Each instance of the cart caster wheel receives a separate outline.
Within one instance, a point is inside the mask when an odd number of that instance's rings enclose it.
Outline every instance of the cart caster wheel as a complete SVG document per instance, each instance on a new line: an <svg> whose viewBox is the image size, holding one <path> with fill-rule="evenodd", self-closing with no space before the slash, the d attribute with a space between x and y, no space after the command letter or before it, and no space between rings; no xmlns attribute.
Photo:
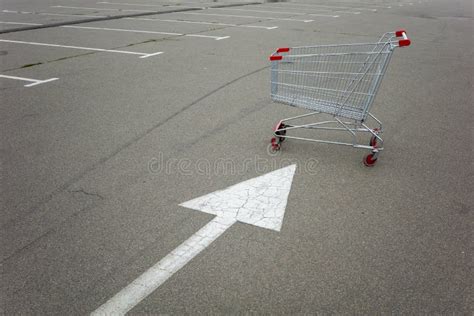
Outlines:
<svg viewBox="0 0 474 316"><path fill-rule="evenodd" d="M374 153L372 153L367 155L366 155L363 160L364 165L368 167L373 167L375 164L377 160L376 156L374 159Z"/></svg>
<svg viewBox="0 0 474 316"><path fill-rule="evenodd" d="M286 128L286 125L284 123L280 122L279 122L275 128L275 134L278 136L285 136L287 131L286 130L280 131L278 130L281 129ZM281 142L285 141L285 137L279 137L279 143L283 143Z"/></svg>
<svg viewBox="0 0 474 316"><path fill-rule="evenodd" d="M370 139L369 144L369 146L376 147L377 145L378 140L376 136L372 136Z"/></svg>
<svg viewBox="0 0 474 316"><path fill-rule="evenodd" d="M281 146L279 140L276 139L278 138L273 137L271 140L271 146L270 150L274 153L280 150L281 148Z"/></svg>

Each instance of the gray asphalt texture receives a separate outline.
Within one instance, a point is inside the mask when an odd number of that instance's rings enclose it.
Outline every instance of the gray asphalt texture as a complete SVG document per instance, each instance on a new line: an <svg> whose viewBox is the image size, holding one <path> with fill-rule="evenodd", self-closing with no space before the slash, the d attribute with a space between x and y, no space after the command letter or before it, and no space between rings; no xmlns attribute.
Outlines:
<svg viewBox="0 0 474 316"><path fill-rule="evenodd" d="M175 13L146 16L151 19L214 22L241 25L233 26L122 19L81 24L77 26L116 28L231 37L223 40L206 38L56 27L2 34L0 39L164 54L142 59L132 55L0 42L0 74L37 79L60 78L55 81L26 89L22 81L0 78L1 190L1 314L60 315L84 315L93 311L210 221L213 216L177 206L181 203L293 163L298 165L280 233L237 223L129 313L176 314L435 314L466 315L474 313L473 286L473 72L472 2L468 0L336 1L315 0L292 5L271 3L233 8L287 13L270 13L207 8L198 13L315 20L308 23L284 20ZM385 149L374 168L365 168L361 162L365 152L349 148L288 140L276 157L266 153L275 122L306 111L270 102L268 56L278 47L375 41L384 31L407 30L413 45L396 50L371 112L384 122ZM91 0L23 1L4 0L0 10L32 12L27 14L0 12L1 22L42 23L67 22L81 17L40 15L45 12L73 15L123 15L122 8L141 10L144 6L101 4ZM221 160L231 161L234 169L212 170L207 167ZM333 18L294 14L325 14L333 10L341 17ZM107 8L111 11L50 7L59 6ZM360 14L345 13L337 7L354 7ZM279 26L272 30L244 27L248 25ZM158 5L156 1L139 0L126 3ZM189 1L177 4L194 6L202 3ZM377 12L359 9L377 7Z"/></svg>

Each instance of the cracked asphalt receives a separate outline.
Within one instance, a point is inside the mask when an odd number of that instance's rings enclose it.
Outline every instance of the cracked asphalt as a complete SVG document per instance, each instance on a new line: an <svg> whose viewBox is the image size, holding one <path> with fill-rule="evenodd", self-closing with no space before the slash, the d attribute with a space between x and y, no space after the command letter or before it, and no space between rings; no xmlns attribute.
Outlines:
<svg viewBox="0 0 474 316"><path fill-rule="evenodd" d="M179 204L294 163L297 167L280 232L241 223L235 224L132 310L130 314L401 314L471 315L474 311L473 290L473 72L472 3L467 0L347 0L257 4L182 12L153 14L157 11L204 6L195 0L160 3L148 0L109 4L91 0L3 0L0 5L0 41L0 75L34 80L59 79L27 88L22 80L0 77L1 191L1 265L0 315L88 315L212 220L215 216L183 208ZM270 102L270 76L268 56L278 47L375 41L384 32L406 28L413 45L395 50L372 111L384 124L384 149L374 169L362 166L363 150L288 140L276 156L267 152L275 122L306 111ZM146 58L111 51L127 51L143 54L164 53ZM95 29L79 29L60 27L70 23ZM244 4L238 1L217 2L206 5ZM31 27L42 23L42 28L19 31L14 29ZM70 47L33 46L31 42ZM125 19L117 15L146 14ZM127 33L116 29L145 31ZM337 18L316 15L337 14ZM102 19L86 23L81 19ZM76 47L103 49L93 51Z"/></svg>

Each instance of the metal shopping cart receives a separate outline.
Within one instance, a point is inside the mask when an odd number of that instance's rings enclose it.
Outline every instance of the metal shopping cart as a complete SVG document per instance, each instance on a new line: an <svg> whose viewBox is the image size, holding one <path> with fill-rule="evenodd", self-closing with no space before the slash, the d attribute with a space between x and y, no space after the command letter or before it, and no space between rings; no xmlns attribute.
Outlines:
<svg viewBox="0 0 474 316"><path fill-rule="evenodd" d="M399 31L386 33L376 43L307 46L303 47L280 48L270 56L271 64L271 97L274 101L311 110L310 113L284 119L278 122L274 129L274 136L271 140L270 148L274 151L280 150L282 142L288 138L324 143L345 145L372 151L364 157L363 161L366 166L373 166L383 148L383 141L380 135L383 131L381 122L369 112L395 47L410 46L410 41L404 29ZM332 132L347 132L353 141L347 142L309 138L297 136L290 136L288 132L296 132L295 129L317 129ZM328 114L333 117L329 120L321 120L317 122L295 124L289 121L304 120L319 114ZM360 135L371 135L368 145L360 142ZM367 120L371 120L374 127L368 127Z"/></svg>

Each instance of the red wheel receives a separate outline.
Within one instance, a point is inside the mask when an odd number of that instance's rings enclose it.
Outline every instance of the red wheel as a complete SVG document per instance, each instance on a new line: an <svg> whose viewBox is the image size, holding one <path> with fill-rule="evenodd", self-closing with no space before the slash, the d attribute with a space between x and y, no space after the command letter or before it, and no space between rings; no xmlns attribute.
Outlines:
<svg viewBox="0 0 474 316"><path fill-rule="evenodd" d="M280 147L280 143L274 136L271 140L271 147L272 151L276 151L280 150L281 146Z"/></svg>
<svg viewBox="0 0 474 316"><path fill-rule="evenodd" d="M377 146L377 142L378 140L376 136L372 136L369 142L369 145L373 147L376 147Z"/></svg>
<svg viewBox="0 0 474 316"><path fill-rule="evenodd" d="M374 154L372 153L367 155L366 155L363 160L364 165L368 167L373 167L375 164L377 160L376 156L374 159Z"/></svg>
<svg viewBox="0 0 474 316"><path fill-rule="evenodd" d="M286 130L279 130L286 128L286 125L280 121L276 126L274 130L275 134L275 135L280 136L285 136L286 134ZM285 139L285 137L279 137L279 143L282 143Z"/></svg>

